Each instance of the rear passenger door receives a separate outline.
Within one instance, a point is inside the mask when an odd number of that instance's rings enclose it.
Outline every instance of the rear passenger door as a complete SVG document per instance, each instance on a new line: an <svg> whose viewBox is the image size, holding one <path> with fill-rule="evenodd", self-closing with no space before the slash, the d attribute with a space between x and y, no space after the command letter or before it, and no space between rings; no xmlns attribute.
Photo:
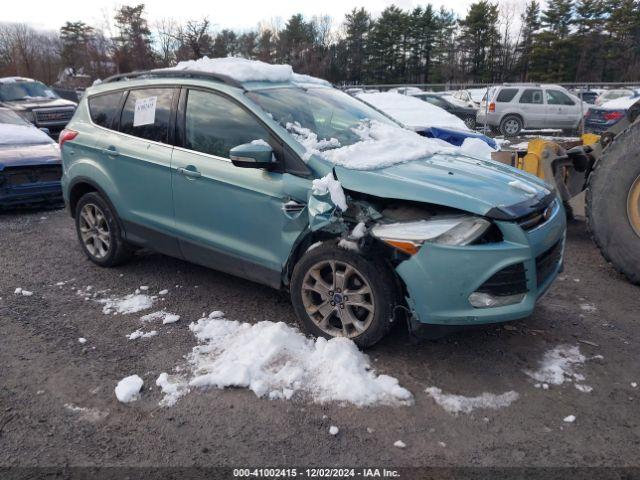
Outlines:
<svg viewBox="0 0 640 480"><path fill-rule="evenodd" d="M175 117L172 113L177 96L177 89L168 87L131 89L126 95L122 109L114 127L117 131L104 132L97 145L102 154L104 169L116 191L112 200L121 219L128 239L143 246L148 245L161 252L172 255L179 255L178 242L173 238L175 231L171 193L171 173L170 168L172 148L171 139Z"/></svg>
<svg viewBox="0 0 640 480"><path fill-rule="evenodd" d="M524 89L520 95L518 102L519 109L524 120L525 128L546 128L552 126L547 123L547 107L544 101L543 90L539 88L532 88L528 89Z"/></svg>

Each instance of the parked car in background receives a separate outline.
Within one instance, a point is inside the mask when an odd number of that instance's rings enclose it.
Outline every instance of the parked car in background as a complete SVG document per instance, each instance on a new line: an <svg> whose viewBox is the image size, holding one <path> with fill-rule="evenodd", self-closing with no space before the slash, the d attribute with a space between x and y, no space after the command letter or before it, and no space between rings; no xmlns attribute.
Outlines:
<svg viewBox="0 0 640 480"><path fill-rule="evenodd" d="M628 98L634 96L636 92L630 88L622 88L620 89L612 89L603 91L597 98L594 104L598 106L608 102L620 98Z"/></svg>
<svg viewBox="0 0 640 480"><path fill-rule="evenodd" d="M38 127L47 128L53 138L57 138L58 134L66 125L73 115L77 104L73 101L62 99L49 87L40 81L22 77L5 77L0 79L0 106L12 109L23 118Z"/></svg>
<svg viewBox="0 0 640 480"><path fill-rule="evenodd" d="M62 203L61 179L62 171L59 147L48 135L28 122L11 110L6 108L0 108L0 208L4 208L44 203L51 204Z"/></svg>
<svg viewBox="0 0 640 480"><path fill-rule="evenodd" d="M516 136L524 129L561 129L567 133L576 131L581 123L583 114L588 108L585 103L581 104L580 99L574 96L561 86L538 84L503 84L505 85L490 88L487 95L490 100L483 100L477 113L477 121L478 125L486 124L493 130L507 136Z"/></svg>
<svg viewBox="0 0 640 480"><path fill-rule="evenodd" d="M444 95L446 97L450 97L454 99L465 106L471 108L478 109L482 98L482 93L479 97L475 98L470 90L457 90ZM473 89L476 90L480 90L484 91L485 89Z"/></svg>
<svg viewBox="0 0 640 480"><path fill-rule="evenodd" d="M640 94L633 97L624 97L615 99L598 106L592 106L585 115L585 131L591 133L595 133L599 134L609 129L622 120L633 105L640 102Z"/></svg>
<svg viewBox="0 0 640 480"><path fill-rule="evenodd" d="M460 118L433 104L421 100L412 95L403 95L392 92L382 93L363 93L355 96L359 99L379 110L402 124L424 136L440 138L455 145L461 145L465 138L477 138L483 141L493 150L499 149L496 142L487 136L471 131Z"/></svg>
<svg viewBox="0 0 640 480"><path fill-rule="evenodd" d="M303 331L324 338L345 337L364 347L377 343L397 321L409 321L412 331L451 326L503 322L529 316L562 268L566 221L562 203L544 181L508 166L483 159L438 140L420 136L358 100L321 82L298 81L288 65L273 65L236 58L205 59L180 63L176 69L120 75L89 89L60 141L64 163L63 190L83 252L95 264L109 268L130 258L134 246L142 246L287 291Z"/></svg>
<svg viewBox="0 0 640 480"><path fill-rule="evenodd" d="M580 89L571 90L571 93L585 102L592 105L595 104L596 100L601 94L604 91L600 90Z"/></svg>
<svg viewBox="0 0 640 480"><path fill-rule="evenodd" d="M400 87L392 88L387 91L391 92L396 93L404 95L411 95L423 92L423 90L417 87L413 87L409 86L410 87Z"/></svg>
<svg viewBox="0 0 640 480"><path fill-rule="evenodd" d="M467 128L471 130L475 129L476 125L476 109L456 104L439 94L423 92L423 93L412 94L412 96L438 107L453 115L454 115L463 121Z"/></svg>

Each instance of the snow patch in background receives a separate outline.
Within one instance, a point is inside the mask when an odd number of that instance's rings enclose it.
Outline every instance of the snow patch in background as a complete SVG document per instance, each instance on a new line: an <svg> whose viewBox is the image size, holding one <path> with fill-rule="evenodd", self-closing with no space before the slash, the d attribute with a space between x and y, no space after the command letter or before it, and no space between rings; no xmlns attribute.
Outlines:
<svg viewBox="0 0 640 480"><path fill-rule="evenodd" d="M143 380L137 375L133 375L126 377L119 381L115 389L115 394L118 400L123 403L129 403L139 399L140 397L140 391L143 385Z"/></svg>
<svg viewBox="0 0 640 480"><path fill-rule="evenodd" d="M464 139L463 143L460 147L460 150L464 153L468 155L482 158L487 160L491 160L491 153L496 151L498 151L494 149L484 141L478 138L470 137Z"/></svg>
<svg viewBox="0 0 640 480"><path fill-rule="evenodd" d="M322 195L329 193L332 202L343 211L347 211L347 204L345 195L340 182L334 179L332 172L323 177L312 181L312 189L314 194Z"/></svg>
<svg viewBox="0 0 640 480"><path fill-rule="evenodd" d="M307 395L317 403L338 402L348 402L358 406L383 405L409 405L414 401L411 393L399 385L397 379L386 375L377 375L370 367L368 357L360 351L351 340L344 338L335 338L328 341L323 338L313 340L306 337L296 329L281 322L276 323L267 321L252 324L226 320L217 312L212 312L213 318L202 318L189 326L200 343L187 357L191 367L191 378L171 378L164 372L156 381L166 395L161 404L171 405L191 387L242 387L251 389L257 396L272 399L289 399L295 394Z"/></svg>
<svg viewBox="0 0 640 480"><path fill-rule="evenodd" d="M15 289L14 294L18 295L27 296L32 296L34 292L26 290L22 288L19 287Z"/></svg>
<svg viewBox="0 0 640 480"><path fill-rule="evenodd" d="M578 346L564 345L560 345L545 353L538 369L534 371L529 370L525 370L525 374L539 382L555 385L560 385L566 382L574 382L577 389L583 392L589 392L593 389L590 386L577 383L585 380L585 376L576 371L587 361L585 356L581 354Z"/></svg>
<svg viewBox="0 0 640 480"><path fill-rule="evenodd" d="M424 391L434 399L437 404L450 413L457 414L461 412L468 413L476 409L498 409L507 407L519 398L519 394L514 391L509 391L498 395L485 392L478 396L470 397L459 395L442 393L442 390L436 387L429 387Z"/></svg>
<svg viewBox="0 0 640 480"><path fill-rule="evenodd" d="M98 300L98 303L104 304L103 311L104 314L113 314L111 313L128 314L135 313L149 308L154 304L154 299L150 296L146 294L130 294L123 297L102 299Z"/></svg>

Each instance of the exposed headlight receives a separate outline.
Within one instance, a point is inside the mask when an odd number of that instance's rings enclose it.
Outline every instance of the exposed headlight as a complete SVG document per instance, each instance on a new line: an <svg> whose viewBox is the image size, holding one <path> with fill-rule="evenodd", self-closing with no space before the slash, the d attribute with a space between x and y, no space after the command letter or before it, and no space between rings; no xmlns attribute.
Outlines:
<svg viewBox="0 0 640 480"><path fill-rule="evenodd" d="M504 306L520 303L524 300L526 294L524 293L502 296L498 296L483 292L473 292L468 299L471 305L476 308L488 308Z"/></svg>
<svg viewBox="0 0 640 480"><path fill-rule="evenodd" d="M373 235L390 245L410 255L417 253L422 245L426 242L448 245L464 246L471 243L478 238L490 227L491 223L483 218L472 216L457 216L428 220L376 225L372 230Z"/></svg>

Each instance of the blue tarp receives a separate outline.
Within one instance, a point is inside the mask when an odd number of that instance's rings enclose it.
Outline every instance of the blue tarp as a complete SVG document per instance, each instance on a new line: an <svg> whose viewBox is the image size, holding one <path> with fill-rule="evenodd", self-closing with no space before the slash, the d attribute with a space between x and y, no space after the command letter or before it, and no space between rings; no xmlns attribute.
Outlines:
<svg viewBox="0 0 640 480"><path fill-rule="evenodd" d="M416 131L421 135L430 138L436 138L441 139L455 146L461 146L466 138L477 138L482 140L494 149L498 149L498 146L494 139L480 133L469 131L464 131L444 128L436 127L432 127Z"/></svg>

